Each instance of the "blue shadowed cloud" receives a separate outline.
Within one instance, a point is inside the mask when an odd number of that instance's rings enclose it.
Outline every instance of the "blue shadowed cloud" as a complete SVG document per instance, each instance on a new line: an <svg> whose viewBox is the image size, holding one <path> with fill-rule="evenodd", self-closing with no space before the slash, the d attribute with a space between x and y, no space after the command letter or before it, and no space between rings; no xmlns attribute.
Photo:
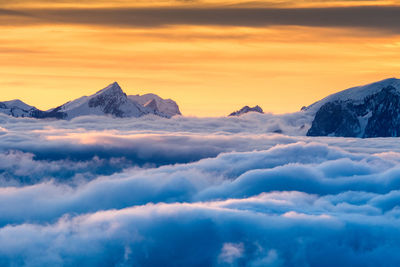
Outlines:
<svg viewBox="0 0 400 267"><path fill-rule="evenodd" d="M238 118L185 118L159 119L148 117L122 120L97 117L86 117L69 121L41 121L0 117L2 121L0 140L0 266L55 266L60 265L155 266L159 265L208 266L359 266L399 265L400 259L396 252L400 247L399 237L400 155L396 139L315 138L295 135L308 118L251 114ZM278 125L287 135L272 133Z"/></svg>

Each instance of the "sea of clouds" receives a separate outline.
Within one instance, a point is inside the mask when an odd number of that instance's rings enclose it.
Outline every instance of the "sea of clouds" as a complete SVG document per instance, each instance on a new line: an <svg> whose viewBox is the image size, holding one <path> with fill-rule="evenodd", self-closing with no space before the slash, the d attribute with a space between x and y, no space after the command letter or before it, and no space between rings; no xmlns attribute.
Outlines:
<svg viewBox="0 0 400 267"><path fill-rule="evenodd" d="M308 114L298 113L289 115L253 114L230 118L196 118L178 116L171 119L162 119L152 116L130 119L116 119L104 117L82 117L69 121L54 121L14 118L0 115L0 266L400 266L400 148L398 138L380 138L368 139L325 137L306 137L305 133L310 126Z"/></svg>

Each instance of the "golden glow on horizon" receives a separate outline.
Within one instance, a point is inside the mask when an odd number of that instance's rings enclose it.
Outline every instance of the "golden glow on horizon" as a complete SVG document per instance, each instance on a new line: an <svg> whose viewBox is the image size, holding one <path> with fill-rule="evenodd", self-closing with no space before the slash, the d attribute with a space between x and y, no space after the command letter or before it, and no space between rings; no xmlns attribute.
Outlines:
<svg viewBox="0 0 400 267"><path fill-rule="evenodd" d="M157 93L160 97L175 99L184 115L209 116L225 115L246 105L260 105L266 112L281 113L297 111L304 105L308 105L329 94L349 87L397 76L400 65L400 36L392 33L381 33L369 30L287 26L258 28L201 26L184 26L149 28L123 28L94 26L40 25L34 26L0 26L0 83L1 101L18 98L41 109L47 109L84 95L92 94L116 80L127 94ZM383 4L392 4L398 1L377 1ZM153 4L168 3L172 1L154 1ZM33 5L40 5L38 1L29 1ZM335 1L337 6L346 1ZM208 3L221 3L221 1L208 1ZM314 1L315 6L323 2ZM119 1L123 4L128 1Z"/></svg>

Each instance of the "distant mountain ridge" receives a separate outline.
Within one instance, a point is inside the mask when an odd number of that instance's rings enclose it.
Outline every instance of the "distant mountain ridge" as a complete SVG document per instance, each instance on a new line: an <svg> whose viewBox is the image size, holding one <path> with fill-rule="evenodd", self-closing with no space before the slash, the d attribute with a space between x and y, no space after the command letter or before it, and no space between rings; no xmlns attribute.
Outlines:
<svg viewBox="0 0 400 267"><path fill-rule="evenodd" d="M391 78L363 86L354 87L329 96L303 109L303 112L308 112L314 114L314 118L311 127L306 134L309 136L330 136L353 137L360 137L364 138L373 137L400 137L400 80L395 78Z"/></svg>
<svg viewBox="0 0 400 267"><path fill-rule="evenodd" d="M291 123L301 123L298 134L310 136L328 136L369 138L370 137L400 137L400 79L391 78L366 85L350 88L328 96L307 107L302 108L301 112L291 114ZM69 119L86 115L105 115L122 118L131 117L139 117L149 114L167 118L177 115L181 115L178 105L172 99L163 99L155 94L135 95L126 95L115 81L105 88L92 95L79 98L47 111L42 111L19 100L0 102L0 112L14 117ZM251 112L264 113L260 106L251 107L246 106L239 110L232 113L228 116L239 116ZM285 129L277 125L272 132L286 133Z"/></svg>
<svg viewBox="0 0 400 267"><path fill-rule="evenodd" d="M18 117L30 117L33 112L37 111L38 110L34 107L26 104L20 100L10 100L12 101L8 101L0 102L0 112L4 113L11 116Z"/></svg>
<svg viewBox="0 0 400 267"><path fill-rule="evenodd" d="M137 95L129 95L128 98L144 106L149 108L154 109L154 111L162 113L172 117L172 116L177 115L181 115L181 113L178 106L175 101L174 101L170 99L163 99L157 95L153 94L149 93L151 94Z"/></svg>
<svg viewBox="0 0 400 267"><path fill-rule="evenodd" d="M237 111L235 111L228 115L229 116L238 116L251 112L264 113L261 107L257 105L253 107L245 106L244 107Z"/></svg>
<svg viewBox="0 0 400 267"><path fill-rule="evenodd" d="M174 101L170 99L165 100L154 94L150 94L142 96L127 96L122 90L118 83L114 82L105 88L90 96L84 96L47 111L42 111L19 100L0 102L0 112L15 117L26 117L42 119L45 118L66 119L70 119L81 116L90 115L107 115L121 118L130 117L139 117L148 114L153 114L162 117L170 118L175 115L181 115L178 105ZM141 104L144 98L147 103Z"/></svg>

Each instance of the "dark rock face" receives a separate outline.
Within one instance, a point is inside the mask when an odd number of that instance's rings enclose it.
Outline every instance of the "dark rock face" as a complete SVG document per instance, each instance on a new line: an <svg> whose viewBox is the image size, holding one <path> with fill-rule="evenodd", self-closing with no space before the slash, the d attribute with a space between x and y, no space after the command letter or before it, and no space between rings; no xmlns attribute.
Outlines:
<svg viewBox="0 0 400 267"><path fill-rule="evenodd" d="M101 107L104 113L112 115L116 117L124 117L124 112L120 108L120 106L127 102L127 97L125 93L121 89L117 83L113 83L110 88L106 91L96 95L96 96L89 100L88 105L90 108Z"/></svg>
<svg viewBox="0 0 400 267"><path fill-rule="evenodd" d="M321 107L316 114L311 127L306 136L328 136L355 137L396 137L400 136L400 93L392 86L387 86L377 93L369 96L359 103L351 100L328 102Z"/></svg>
<svg viewBox="0 0 400 267"><path fill-rule="evenodd" d="M125 101L126 103L126 99L121 99L118 95L116 96L111 96L99 95L92 99L88 102L89 107L93 108L96 107L101 107L105 114L108 114L113 115L117 117L123 117L124 113L119 108Z"/></svg>
<svg viewBox="0 0 400 267"><path fill-rule="evenodd" d="M51 118L60 119L65 119L67 115L63 112L59 111L61 107L57 107L51 111L43 111L36 109L30 112L31 116L31 117L39 119Z"/></svg>
<svg viewBox="0 0 400 267"><path fill-rule="evenodd" d="M261 107L257 105L258 106L253 107L245 106L241 109L237 111L232 112L229 116L239 116L246 113L251 112L253 112L264 113Z"/></svg>
<svg viewBox="0 0 400 267"><path fill-rule="evenodd" d="M155 100L156 99L153 99L149 101L143 106L148 108L150 109L154 112L158 112L159 110L157 106L157 104Z"/></svg>
<svg viewBox="0 0 400 267"><path fill-rule="evenodd" d="M356 115L350 106L340 101L336 101L327 103L320 108L317 112L311 127L307 134L309 136L327 136L329 135L346 137L357 136L360 134L360 124L358 120Z"/></svg>
<svg viewBox="0 0 400 267"><path fill-rule="evenodd" d="M369 119L365 131L364 137L396 137L400 136L400 95L393 87L389 88L390 87L383 89L381 94L377 94L376 101L372 107L372 115Z"/></svg>

